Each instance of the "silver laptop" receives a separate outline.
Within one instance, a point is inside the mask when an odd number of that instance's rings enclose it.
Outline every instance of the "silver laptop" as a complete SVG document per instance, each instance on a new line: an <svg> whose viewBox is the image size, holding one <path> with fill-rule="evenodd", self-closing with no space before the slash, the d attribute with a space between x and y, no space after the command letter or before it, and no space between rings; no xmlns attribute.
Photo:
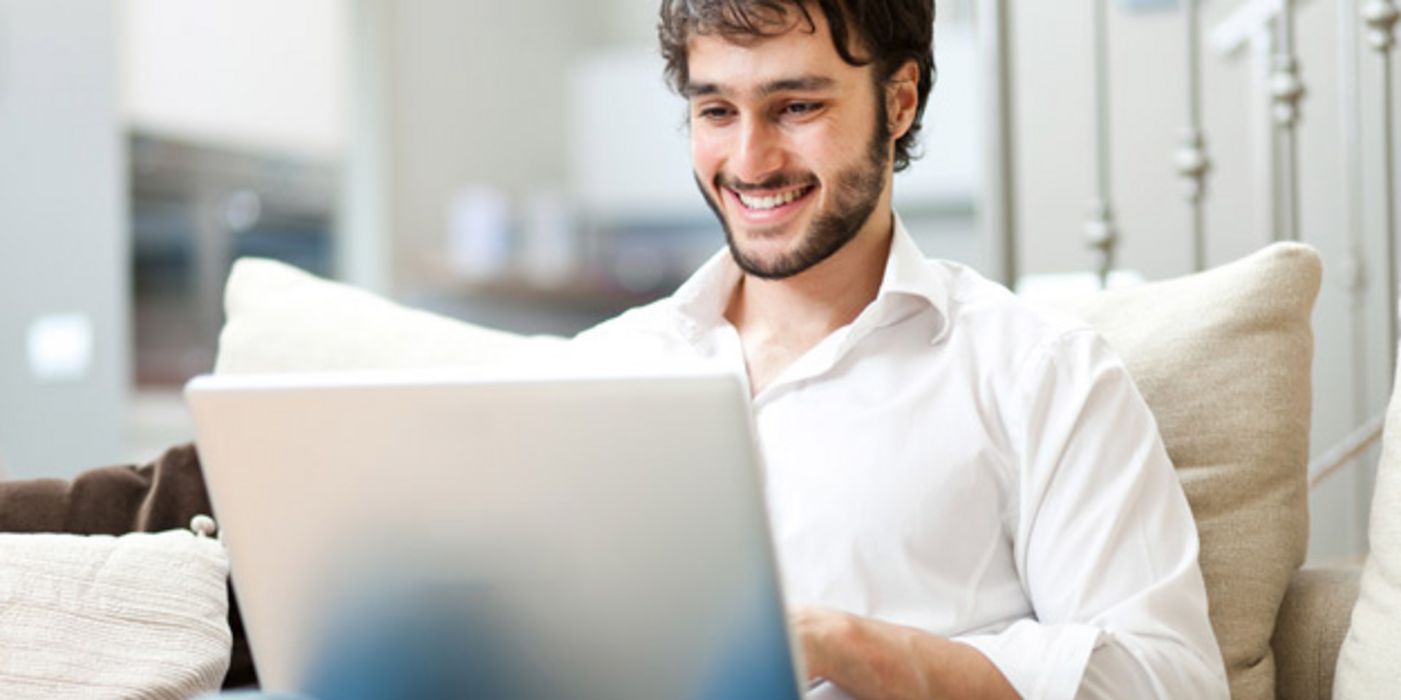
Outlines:
<svg viewBox="0 0 1401 700"><path fill-rule="evenodd" d="M761 492L761 474L747 398L737 377L721 374L574 377L486 376L459 372L197 377L186 388L216 519L220 524L255 663L265 690L306 692L319 697L646 698L800 698L800 670L790 643Z"/></svg>

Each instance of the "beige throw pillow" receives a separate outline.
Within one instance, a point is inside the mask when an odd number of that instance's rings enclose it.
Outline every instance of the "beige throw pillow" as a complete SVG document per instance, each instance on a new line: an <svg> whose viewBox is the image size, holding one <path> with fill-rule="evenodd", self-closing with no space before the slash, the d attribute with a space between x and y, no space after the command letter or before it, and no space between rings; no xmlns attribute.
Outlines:
<svg viewBox="0 0 1401 700"><path fill-rule="evenodd" d="M187 698L219 689L229 664L231 645L226 584L228 561L221 543L181 530L155 534L137 533L118 537L59 534L0 534L0 695L4 698Z"/></svg>
<svg viewBox="0 0 1401 700"><path fill-rule="evenodd" d="M315 277L288 265L265 259L245 258L235 262L225 290L226 323L221 333L215 371L219 374L338 371L392 369L444 369L508 363L526 364L555 352L566 341L546 336L529 337L483 328L438 315L397 305L366 291Z"/></svg>
<svg viewBox="0 0 1401 700"><path fill-rule="evenodd" d="M1389 406L1384 430L1382 455L1377 474L1369 531L1370 551L1363 570L1359 596L1351 617L1351 624L1340 651L1334 686L1335 695L1341 699L1394 697L1401 692L1401 374L1398 375Z"/></svg>
<svg viewBox="0 0 1401 700"><path fill-rule="evenodd" d="M1321 263L1315 251L1306 245L1281 243L1229 264L1198 274L1097 294L1070 309L1095 326L1120 353L1155 416L1195 516L1201 540L1200 560L1209 597L1211 620L1224 656L1233 698L1274 698L1275 668L1270 643L1276 616L1291 577L1305 559L1308 529L1306 477L1310 431L1312 338L1310 315L1320 285Z"/></svg>

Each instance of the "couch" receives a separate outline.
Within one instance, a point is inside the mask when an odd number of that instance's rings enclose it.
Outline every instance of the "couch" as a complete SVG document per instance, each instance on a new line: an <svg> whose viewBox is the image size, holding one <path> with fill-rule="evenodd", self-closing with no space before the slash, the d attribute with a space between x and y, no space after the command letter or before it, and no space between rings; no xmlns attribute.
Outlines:
<svg viewBox="0 0 1401 700"><path fill-rule="evenodd" d="M1317 253L1301 244L1275 244L1240 260L1206 272L1060 302L1061 310L1079 315L1103 333L1123 357L1155 415L1197 520L1212 623L1221 644L1234 698L1328 698L1337 686L1342 697L1376 697L1377 688L1401 688L1401 678L1377 658L1397 660L1395 606L1400 602L1401 530L1393 520L1380 533L1374 517L1373 554L1389 553L1396 569L1368 561L1365 580L1356 568L1303 569L1308 529L1306 468L1309 454L1312 342L1310 316L1322 273ZM404 308L363 291L318 279L272 261L244 260L236 264L226 292L227 323L221 336L216 371L223 374L397 368L449 368L513 361L545 362L568 343L557 338L515 336ZM1401 498L1397 463L1378 480L1378 504L1395 513ZM1385 453L1391 462L1401 462L1401 440L1389 429ZM1353 611L1361 580L1364 601Z"/></svg>

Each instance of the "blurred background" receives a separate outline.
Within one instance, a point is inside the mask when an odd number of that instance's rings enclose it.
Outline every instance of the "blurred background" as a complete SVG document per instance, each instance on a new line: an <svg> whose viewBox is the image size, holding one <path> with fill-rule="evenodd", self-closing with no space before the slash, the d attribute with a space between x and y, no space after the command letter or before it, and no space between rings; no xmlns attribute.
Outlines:
<svg viewBox="0 0 1401 700"><path fill-rule="evenodd" d="M178 392L185 380L212 367L221 320L221 289L233 259L249 255L273 258L419 306L489 326L522 332L568 334L671 291L724 241L690 176L682 100L667 92L655 43L657 0L583 0L578 2L454 0L0 0L0 469L7 477L66 476L99 465L147 458L193 434ZM963 261L1004 282L1084 283L1096 263L1084 241L1086 207L1096 195L1096 134L1112 135L1119 268L1128 279L1158 279L1191 272L1194 251L1174 157L1182 136L1187 67L1182 48L1183 8L1171 0L1108 1L1106 72L1111 121L1095 131L1092 3L1048 3L1041 0L939 0L935 43L940 75L925 117L924 158L897 179L896 208L926 254ZM1322 452L1386 404L1389 379L1383 284L1354 288L1358 265L1380 279L1383 228L1371 213L1358 223L1373 254L1361 257L1343 230L1358 186L1375 202L1390 196L1371 178L1354 187L1343 177L1346 133L1340 123L1347 80L1373 81L1378 69L1361 47L1339 52L1339 26L1356 19L1355 3L1300 2L1297 50L1310 90L1298 136L1301 237L1325 256L1325 284L1316 315L1314 447ZM1260 203L1260 123L1271 107L1259 85L1269 2L1219 0L1202 5L1203 116L1213 159L1205 262L1218 265L1258 249L1273 237ZM1314 493L1312 557L1337 560L1362 554L1374 461L1364 458ZM1375 331L1368 342L1346 332L1359 307ZM1369 148L1361 168L1380 168L1379 149Z"/></svg>

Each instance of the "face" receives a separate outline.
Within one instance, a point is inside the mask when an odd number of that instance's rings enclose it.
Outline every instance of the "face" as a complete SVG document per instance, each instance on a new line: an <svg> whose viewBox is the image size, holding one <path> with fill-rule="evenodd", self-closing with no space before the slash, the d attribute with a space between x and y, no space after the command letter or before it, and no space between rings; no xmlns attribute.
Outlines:
<svg viewBox="0 0 1401 700"><path fill-rule="evenodd" d="M821 12L812 12L816 32L803 21L783 35L740 43L716 36L696 36L688 43L689 83L685 91L689 99L692 159L698 186L725 229L732 256L746 273L768 279L781 279L801 273L833 255L868 226L873 211L889 201L890 162L892 139L882 92L874 85L870 66L854 67L843 61L833 45Z"/></svg>

